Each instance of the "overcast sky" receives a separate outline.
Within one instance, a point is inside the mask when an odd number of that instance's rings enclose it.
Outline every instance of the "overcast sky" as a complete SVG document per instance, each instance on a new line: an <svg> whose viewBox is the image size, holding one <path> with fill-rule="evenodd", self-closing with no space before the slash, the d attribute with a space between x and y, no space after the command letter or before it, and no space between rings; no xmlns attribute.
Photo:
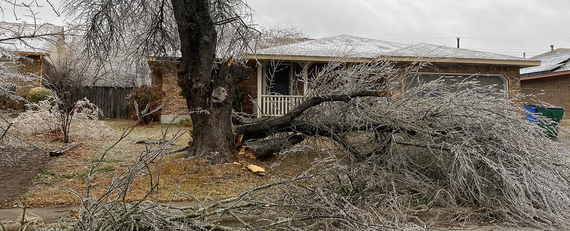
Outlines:
<svg viewBox="0 0 570 231"><path fill-rule="evenodd" d="M550 46L570 48L570 30L567 25L570 21L570 1L566 0L246 0L256 12L255 20L257 24L266 27L295 27L302 28L304 32L312 38L319 38L343 34L391 41L409 44L416 43L428 43L455 47L457 42L456 37L460 37L460 46L463 48L505 54L521 57L524 51L530 57L550 50Z"/></svg>
<svg viewBox="0 0 570 231"><path fill-rule="evenodd" d="M566 0L246 0L256 13L255 18L256 23L265 27L296 27L302 29L305 34L313 39L343 34L391 41L409 44L418 43L428 43L456 47L456 37L460 37L461 48L505 54L521 57L524 51L530 57L550 50L550 46L570 48L570 29L566 26L570 21L570 1ZM57 18L45 0L37 0L44 8L38 16L44 21L62 25L63 18ZM14 21L10 11L6 11L3 20ZM57 10L59 0L51 0Z"/></svg>

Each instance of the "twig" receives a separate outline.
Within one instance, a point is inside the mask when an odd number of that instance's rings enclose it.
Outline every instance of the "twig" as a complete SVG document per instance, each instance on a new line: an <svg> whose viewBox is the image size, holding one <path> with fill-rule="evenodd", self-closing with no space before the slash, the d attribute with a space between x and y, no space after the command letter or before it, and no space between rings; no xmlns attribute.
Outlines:
<svg viewBox="0 0 570 231"><path fill-rule="evenodd" d="M9 123L8 127L5 129L0 139L0 144L2 144L6 135L8 132L8 131L13 124L14 123Z"/></svg>
<svg viewBox="0 0 570 231"><path fill-rule="evenodd" d="M189 146L184 147L171 150L165 152L164 155L167 155L175 153L187 151L189 148Z"/></svg>
<svg viewBox="0 0 570 231"><path fill-rule="evenodd" d="M22 219L20 223L20 229L18 230L23 231L25 227L24 228L25 222L25 218L26 210L27 206L25 204L23 207Z"/></svg>
<svg viewBox="0 0 570 231"><path fill-rule="evenodd" d="M59 156L63 154L65 152L80 144L80 142L73 142L73 143L62 148L57 150L51 151L49 152L49 156L52 157Z"/></svg>

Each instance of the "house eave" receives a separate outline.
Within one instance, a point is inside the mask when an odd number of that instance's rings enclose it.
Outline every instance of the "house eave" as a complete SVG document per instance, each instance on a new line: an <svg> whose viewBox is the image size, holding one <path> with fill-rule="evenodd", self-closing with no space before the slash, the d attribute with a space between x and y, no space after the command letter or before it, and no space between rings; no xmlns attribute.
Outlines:
<svg viewBox="0 0 570 231"><path fill-rule="evenodd" d="M261 55L246 55L245 58L252 60L285 60L289 61L310 62L328 62L332 61L341 60L347 62L364 63L373 61L373 58L348 58L338 57L316 56L304 56L282 55Z"/></svg>
<svg viewBox="0 0 570 231"><path fill-rule="evenodd" d="M18 54L23 56L36 55L43 55L50 56L50 53L42 52L18 52Z"/></svg>
<svg viewBox="0 0 570 231"><path fill-rule="evenodd" d="M308 62L328 62L337 60L341 60L347 62L364 63L374 61L410 62L420 62L443 63L479 64L496 65L503 65L525 67L538 66L542 63L537 60L508 60L486 59L474 59L452 58L443 58L421 57L390 56L374 58L350 58L318 56L303 56L281 55L247 55L246 58L260 60L282 60Z"/></svg>
<svg viewBox="0 0 570 231"><path fill-rule="evenodd" d="M522 67L540 66L542 62L533 60L510 60L488 59L477 59L455 58L444 58L422 57L397 57L391 56L393 57L380 57L375 60L380 61L385 60L389 61L412 62L419 62L442 63L449 63L472 64L497 65L517 66Z"/></svg>
<svg viewBox="0 0 570 231"><path fill-rule="evenodd" d="M559 72L547 74L533 76L527 77L522 77L520 80L522 81L531 80L547 78L553 77L557 77L566 75L570 75L570 71L565 71L563 72Z"/></svg>

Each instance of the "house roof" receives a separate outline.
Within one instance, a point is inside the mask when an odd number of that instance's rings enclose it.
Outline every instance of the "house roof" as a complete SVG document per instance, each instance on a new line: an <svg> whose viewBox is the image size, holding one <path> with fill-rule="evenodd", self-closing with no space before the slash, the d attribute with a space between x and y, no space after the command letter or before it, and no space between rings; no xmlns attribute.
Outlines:
<svg viewBox="0 0 570 231"><path fill-rule="evenodd" d="M533 57L530 58L533 59L537 59L548 56L557 55L557 54L570 53L570 49L566 48L557 48L557 49L537 55Z"/></svg>
<svg viewBox="0 0 570 231"><path fill-rule="evenodd" d="M328 57L363 58L373 59L384 53L395 51L395 50L404 48L408 45L403 44L378 40L345 35L340 35L338 36L330 37L295 43L258 50L257 55L297 56L314 57Z"/></svg>
<svg viewBox="0 0 570 231"><path fill-rule="evenodd" d="M516 65L523 66L535 66L540 64L539 61L498 54L449 47L423 43L412 45L346 35L335 36L267 48L258 50L256 55L251 57L263 60L270 59L285 59L295 61L327 61L341 57L347 61L360 62L368 62L374 60L409 61L415 61L419 60L435 62L471 63L492 64Z"/></svg>
<svg viewBox="0 0 570 231"><path fill-rule="evenodd" d="M0 49L26 55L29 54L50 54L57 42L63 35L63 27L50 24L43 24L39 25L22 23L18 23L0 22Z"/></svg>
<svg viewBox="0 0 570 231"><path fill-rule="evenodd" d="M545 74L547 73L567 71L570 70L570 68L567 64L570 59L570 53L564 53L560 54L538 58L542 62L541 66L530 67L521 69L519 74L526 76Z"/></svg>
<svg viewBox="0 0 570 231"><path fill-rule="evenodd" d="M290 38L270 37L263 37L259 39L255 42L257 49L263 49L268 48L285 45L289 44L296 43L313 40L314 39L306 38Z"/></svg>
<svg viewBox="0 0 570 231"><path fill-rule="evenodd" d="M568 74L570 71L570 49L564 48L561 48L554 50L538 55L532 58L542 61L541 66L530 67L521 69L520 72L521 76L521 80L525 80L532 79L552 77Z"/></svg>

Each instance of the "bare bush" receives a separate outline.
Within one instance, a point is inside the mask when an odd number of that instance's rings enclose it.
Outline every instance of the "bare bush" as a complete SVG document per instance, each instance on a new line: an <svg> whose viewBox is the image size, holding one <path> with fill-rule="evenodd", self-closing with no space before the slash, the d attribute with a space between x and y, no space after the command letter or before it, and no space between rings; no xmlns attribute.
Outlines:
<svg viewBox="0 0 570 231"><path fill-rule="evenodd" d="M29 110L22 113L13 121L14 125L14 131L19 134L28 136L32 135L63 132L63 129L68 129L69 135L77 139L81 139L98 140L104 137L111 132L110 128L102 122L98 121L98 117L101 112L97 106L85 99L77 101L73 106L71 110L72 117L68 118L57 109L56 101L52 100L44 100L36 104L32 103L28 104ZM62 127L62 120L69 120L64 124L70 127ZM72 121L75 126L71 129Z"/></svg>

